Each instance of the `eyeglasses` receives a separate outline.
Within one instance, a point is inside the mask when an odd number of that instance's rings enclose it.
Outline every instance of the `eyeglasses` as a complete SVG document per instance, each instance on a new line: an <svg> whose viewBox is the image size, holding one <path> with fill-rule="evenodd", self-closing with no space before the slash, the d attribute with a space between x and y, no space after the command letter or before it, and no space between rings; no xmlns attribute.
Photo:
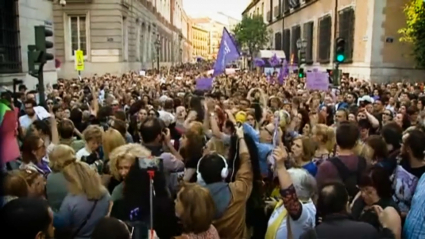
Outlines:
<svg viewBox="0 0 425 239"><path fill-rule="evenodd" d="M53 105L53 102L47 102L48 105Z"/></svg>
<svg viewBox="0 0 425 239"><path fill-rule="evenodd" d="M391 113L384 112L383 115L390 116L391 116Z"/></svg>

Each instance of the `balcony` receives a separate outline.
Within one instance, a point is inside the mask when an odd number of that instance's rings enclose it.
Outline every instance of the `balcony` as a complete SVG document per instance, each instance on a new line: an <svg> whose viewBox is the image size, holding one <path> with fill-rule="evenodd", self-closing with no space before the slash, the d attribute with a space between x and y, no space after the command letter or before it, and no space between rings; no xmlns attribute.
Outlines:
<svg viewBox="0 0 425 239"><path fill-rule="evenodd" d="M270 11L268 11L267 14L267 20L268 22L272 22L272 16Z"/></svg>

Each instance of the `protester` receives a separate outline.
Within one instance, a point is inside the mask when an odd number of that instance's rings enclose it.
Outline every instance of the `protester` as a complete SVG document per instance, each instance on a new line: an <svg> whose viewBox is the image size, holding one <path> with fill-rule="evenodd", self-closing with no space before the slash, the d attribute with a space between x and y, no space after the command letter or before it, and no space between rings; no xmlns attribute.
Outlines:
<svg viewBox="0 0 425 239"><path fill-rule="evenodd" d="M81 238L120 238L143 239L151 237L162 238L227 238L396 238L419 239L423 237L424 147L424 84L417 82L377 83L342 75L338 85L323 84L319 91L309 78L300 77L283 63L282 73L269 74L242 69L228 74L216 74L213 80L208 73L213 62L201 61L196 63L140 72L130 72L120 75L107 74L77 79L59 79L57 84L45 87L46 99L40 101L37 91L27 90L24 84L18 87L21 91L15 95L8 90L2 91L0 104L9 110L0 114L1 132L6 132L7 143L1 142L2 169L5 173L3 202L6 206L17 199L46 200L50 208L58 239L64 234ZM47 231L37 227L47 220L34 223L34 234ZM5 232L22 224L15 220ZM346 209L349 202L353 208Z"/></svg>

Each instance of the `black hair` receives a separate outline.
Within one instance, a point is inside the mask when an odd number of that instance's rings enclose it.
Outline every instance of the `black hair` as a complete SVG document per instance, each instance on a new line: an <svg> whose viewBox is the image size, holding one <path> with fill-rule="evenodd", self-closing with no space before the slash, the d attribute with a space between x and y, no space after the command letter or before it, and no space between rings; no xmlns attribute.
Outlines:
<svg viewBox="0 0 425 239"><path fill-rule="evenodd" d="M394 149L398 149L401 147L401 143L403 130L397 123L393 122L389 122L382 127L381 131L381 135L384 139L387 144L392 145Z"/></svg>
<svg viewBox="0 0 425 239"><path fill-rule="evenodd" d="M342 149L353 149L355 146L360 135L359 130L357 125L351 122L341 122L339 126L337 127L336 132L336 142L338 146Z"/></svg>
<svg viewBox="0 0 425 239"><path fill-rule="evenodd" d="M204 111L203 107L201 103L201 98L197 96L192 96L190 100L189 105L190 110L193 110L197 112L197 114L196 121L203 122L204 118Z"/></svg>
<svg viewBox="0 0 425 239"><path fill-rule="evenodd" d="M225 163L224 163L222 158L218 154L214 153L207 155L203 157L199 163L199 172L200 172L205 183L208 184L219 182L223 181L221 174L222 169L225 167Z"/></svg>
<svg viewBox="0 0 425 239"><path fill-rule="evenodd" d="M345 212L349 197L348 193L344 184L338 181L334 182L330 182L323 184L319 192L317 206L319 212L321 217L332 214Z"/></svg>
<svg viewBox="0 0 425 239"><path fill-rule="evenodd" d="M35 120L32 124L37 130L42 132L43 134L48 136L51 141L52 138L52 134L50 126L48 122L44 120Z"/></svg>
<svg viewBox="0 0 425 239"><path fill-rule="evenodd" d="M151 143L157 139L158 135L162 135L162 128L160 120L156 118L146 118L142 123L139 130L141 136L143 141L143 143Z"/></svg>
<svg viewBox="0 0 425 239"><path fill-rule="evenodd" d="M37 234L41 232L46 233L53 219L49 212L49 206L46 200L35 198L19 198L8 202L5 206L0 209L0 216L1 222L0 229L4 238L35 238Z"/></svg>
<svg viewBox="0 0 425 239"><path fill-rule="evenodd" d="M126 225L125 225L117 219L112 217L105 217L101 219L100 219L93 231L91 237L91 239L128 239L130 238L130 234L128 229Z"/></svg>
<svg viewBox="0 0 425 239"><path fill-rule="evenodd" d="M412 155L416 158L421 158L421 159L425 157L425 143L424 145L425 139L425 133L419 130L415 129L415 130L410 131L407 133L408 135L404 142L404 145L411 150Z"/></svg>

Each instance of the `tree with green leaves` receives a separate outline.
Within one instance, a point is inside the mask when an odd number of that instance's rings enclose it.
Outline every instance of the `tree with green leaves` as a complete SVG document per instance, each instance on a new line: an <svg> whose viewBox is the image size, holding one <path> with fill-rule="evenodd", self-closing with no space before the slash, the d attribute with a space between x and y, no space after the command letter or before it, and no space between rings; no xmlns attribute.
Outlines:
<svg viewBox="0 0 425 239"><path fill-rule="evenodd" d="M405 5L404 11L406 18L406 27L399 30L399 33L402 34L400 41L412 43L413 47L413 54L418 68L425 68L425 5L424 0L409 0L411 1Z"/></svg>
<svg viewBox="0 0 425 239"><path fill-rule="evenodd" d="M269 31L265 22L262 15L255 15L253 16L243 16L242 21L237 24L233 30L235 37L236 42L238 43L239 47L248 49L251 58L261 49L268 43L269 39Z"/></svg>

